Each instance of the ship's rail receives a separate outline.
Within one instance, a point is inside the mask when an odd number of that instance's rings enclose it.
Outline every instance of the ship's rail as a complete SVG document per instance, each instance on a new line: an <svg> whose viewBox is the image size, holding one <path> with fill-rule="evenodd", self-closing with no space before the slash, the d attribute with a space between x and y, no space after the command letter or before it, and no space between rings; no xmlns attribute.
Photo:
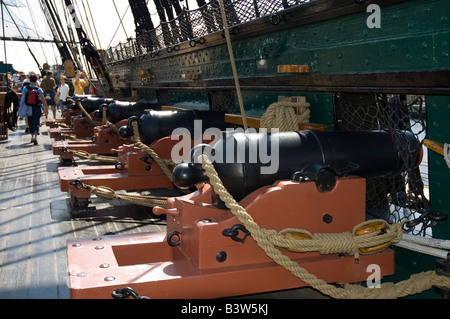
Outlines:
<svg viewBox="0 0 450 319"><path fill-rule="evenodd" d="M133 57L158 51L165 48L170 48L176 44L200 38L208 34L223 30L223 26L219 4L219 0L213 0L199 8L194 10L184 10L179 16L172 20L167 22L163 22L153 30L145 32L136 38L130 38L124 43L120 43L117 46L109 48L104 52L106 61L111 62L129 59ZM230 27L265 16L305 3L312 1L309 0L223 0L227 18L228 26Z"/></svg>

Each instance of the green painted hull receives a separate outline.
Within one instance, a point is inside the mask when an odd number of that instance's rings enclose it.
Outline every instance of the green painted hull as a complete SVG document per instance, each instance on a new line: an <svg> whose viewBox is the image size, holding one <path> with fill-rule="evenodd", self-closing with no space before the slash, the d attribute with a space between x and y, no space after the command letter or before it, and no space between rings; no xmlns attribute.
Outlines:
<svg viewBox="0 0 450 319"><path fill-rule="evenodd" d="M273 26L270 15L230 28L236 30L231 37L246 115L260 117L271 103L276 102L280 96L304 96L311 105L311 122L325 124L333 131L337 122L334 97L337 92L356 93L387 93L425 96L428 129L426 138L444 143L450 143L450 15L449 0L380 1L380 28L369 28L367 24L372 12L366 12L368 4L359 4L355 1L328 1L316 0L284 11L275 17L283 17L279 24ZM155 56L145 54L107 62L107 67L114 82L116 92L125 97L133 96L142 99L167 105L199 109L224 109L230 113L239 112L230 62L225 40L219 31L204 37L205 43L192 46L187 42L179 44L180 50L169 52L163 49ZM450 171L442 157L429 150L429 185L431 208L436 211L450 213ZM396 279L403 279L413 273L434 268L435 258L405 251L397 248L397 270ZM433 226L433 234L435 238L450 239L450 219ZM309 72L296 74L277 73L278 65L309 65ZM258 70L256 63L262 51L267 61L268 69ZM439 298L439 294L428 292L418 297ZM145 70L145 77L139 77L139 70ZM192 74L199 79L190 79Z"/></svg>

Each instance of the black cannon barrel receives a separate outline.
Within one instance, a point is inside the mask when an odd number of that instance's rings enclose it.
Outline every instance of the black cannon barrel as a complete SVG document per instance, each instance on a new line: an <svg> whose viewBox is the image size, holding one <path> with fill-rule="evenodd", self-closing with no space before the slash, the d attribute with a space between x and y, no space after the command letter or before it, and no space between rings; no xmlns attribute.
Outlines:
<svg viewBox="0 0 450 319"><path fill-rule="evenodd" d="M76 96L69 98L76 102L68 107L74 110L78 108L77 101L81 101L81 104L85 110L89 113L93 112L97 110L98 110L101 105L106 103L107 104L111 103L115 100L111 98L95 97L91 97L93 96L85 97Z"/></svg>
<svg viewBox="0 0 450 319"><path fill-rule="evenodd" d="M175 129L182 128L187 129L192 135L194 132L194 128L195 120L201 120L202 133L206 128L217 128L220 130L225 130L224 113L222 112L208 111L190 110L168 111L157 111L152 110L144 112L144 114L137 119L130 116L127 126L119 129L120 136L125 138L133 136L133 129L131 126L131 122L135 119L139 121L139 129L141 141L147 145L163 137L170 136Z"/></svg>
<svg viewBox="0 0 450 319"><path fill-rule="evenodd" d="M240 200L253 191L263 186L272 184L276 181L282 179L291 179L294 173L301 172L307 175L315 166L330 169L334 172L346 172L369 179L380 177L395 176L404 170L405 164L402 156L394 144L392 135L386 131L344 132L322 132L309 130L298 132L284 132L268 134L254 133L234 133L220 140L212 147L206 147L206 153L212 154L211 159L224 185L236 200ZM193 161L189 163L183 163L176 166L173 172L175 186L182 188L191 188L195 183L208 180L200 164ZM420 144L411 132L396 131L394 135L403 142L409 144L409 153L410 163L418 164L420 160ZM193 148L191 152L193 158L202 153L197 150L205 146L198 146ZM255 154L257 149L261 154Z"/></svg>
<svg viewBox="0 0 450 319"><path fill-rule="evenodd" d="M114 101L107 106L107 110L106 114L109 121L115 123L123 119L126 119L130 117L135 115L140 116L144 113L144 111L149 109L156 110L160 110L162 105L158 103L142 102L134 102L118 101Z"/></svg>
<svg viewBox="0 0 450 319"><path fill-rule="evenodd" d="M110 98L96 97L87 97L89 98L84 98L81 103L82 103L83 108L89 113L93 112L96 110L98 110L101 105L106 103L107 104L114 102L114 99Z"/></svg>

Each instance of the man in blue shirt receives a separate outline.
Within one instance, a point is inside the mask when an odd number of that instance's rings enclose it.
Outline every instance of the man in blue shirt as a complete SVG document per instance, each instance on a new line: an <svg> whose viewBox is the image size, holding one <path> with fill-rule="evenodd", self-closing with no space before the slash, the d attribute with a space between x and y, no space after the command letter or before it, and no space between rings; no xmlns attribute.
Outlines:
<svg viewBox="0 0 450 319"><path fill-rule="evenodd" d="M32 136L31 141L34 145L38 145L37 139L37 135L39 135L40 118L42 114L42 104L44 105L45 109L49 109L43 93L42 89L36 86L37 77L34 74L29 76L30 84L28 87L24 87L22 97L20 103L24 103L27 108L26 114L28 119L29 131ZM27 92L32 90L36 89L37 92L36 101L30 101L32 94L27 94Z"/></svg>

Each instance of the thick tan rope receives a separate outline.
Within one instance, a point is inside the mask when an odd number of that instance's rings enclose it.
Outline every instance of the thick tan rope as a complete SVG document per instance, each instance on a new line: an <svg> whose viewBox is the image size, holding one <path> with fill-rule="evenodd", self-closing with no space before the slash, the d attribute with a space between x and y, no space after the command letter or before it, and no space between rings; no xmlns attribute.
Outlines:
<svg viewBox="0 0 450 319"><path fill-rule="evenodd" d="M143 143L140 139L139 128L137 120L132 122L133 130L134 134L135 144L143 150L147 152L157 163L161 168L166 175L170 180L171 181L173 181L173 175L166 162L157 155L157 153L148 146Z"/></svg>
<svg viewBox="0 0 450 319"><path fill-rule="evenodd" d="M102 121L103 125L107 125L109 127L118 135L120 139L127 143L131 143L131 139L121 137L119 133L119 128L114 124L110 122L107 118L107 108L104 107L103 110L102 115L103 113Z"/></svg>
<svg viewBox="0 0 450 319"><path fill-rule="evenodd" d="M297 131L299 124L309 123L310 112L309 108L310 104L305 102L301 103L302 102L279 101L271 104L261 118L260 127L265 128L269 131L273 128L277 128L281 131Z"/></svg>
<svg viewBox="0 0 450 319"><path fill-rule="evenodd" d="M92 125L94 126L98 126L102 125L102 123L97 121L94 121L90 115L84 108L85 107L83 107L81 102L79 102L78 105L80 108L82 112L87 118Z"/></svg>
<svg viewBox="0 0 450 319"><path fill-rule="evenodd" d="M111 128L118 134L119 130L116 126L107 119L107 109L105 106L102 110L102 121L103 125L107 125L108 126Z"/></svg>
<svg viewBox="0 0 450 319"><path fill-rule="evenodd" d="M226 16L225 8L223 0L219 0L221 15L227 46L228 51L234 79L238 101L243 122L243 127L246 132L248 128L247 122L244 105L243 106L243 101L238 75L232 47L230 34L229 31L228 24Z"/></svg>
<svg viewBox="0 0 450 319"><path fill-rule="evenodd" d="M228 192L223 185L214 167L206 155L200 155L199 160L206 173L215 192L235 216L242 222L258 245L272 259L308 285L333 298L346 299L356 298L357 299L376 299L397 298L422 292L429 289L433 286L446 287L450 287L450 278L443 276L437 275L435 271L430 271L412 275L410 279L395 284L391 283L386 283L382 284L380 289L367 288L351 285L346 285L342 288L331 285L310 273L275 247L272 239L277 237L280 234L274 230L269 230L260 228L242 206L240 206ZM310 240L305 240L301 242L307 242Z"/></svg>
<svg viewBox="0 0 450 319"><path fill-rule="evenodd" d="M130 194L123 194L115 192L114 190L108 187L104 186L99 186L85 185L83 186L93 194L100 198L107 200L119 199L128 202L138 205L142 206L151 207L157 206L166 207L168 197L163 197L146 195Z"/></svg>
<svg viewBox="0 0 450 319"><path fill-rule="evenodd" d="M345 254L354 255L357 259L361 252L368 247L380 246L386 243L397 242L401 240L403 233L402 228L402 224L398 224L390 225L383 220L369 220L361 223L355 226L352 233L347 232L341 233L320 233L312 234L305 230L299 229L285 229L274 235L269 235L269 240L276 246L287 249L305 251L316 251L322 254L347 253ZM359 236L355 234L357 230L362 228L375 222L383 224L390 231L383 234L375 233L370 233ZM299 240L291 238L286 238L285 233L302 233L307 235L308 240Z"/></svg>

